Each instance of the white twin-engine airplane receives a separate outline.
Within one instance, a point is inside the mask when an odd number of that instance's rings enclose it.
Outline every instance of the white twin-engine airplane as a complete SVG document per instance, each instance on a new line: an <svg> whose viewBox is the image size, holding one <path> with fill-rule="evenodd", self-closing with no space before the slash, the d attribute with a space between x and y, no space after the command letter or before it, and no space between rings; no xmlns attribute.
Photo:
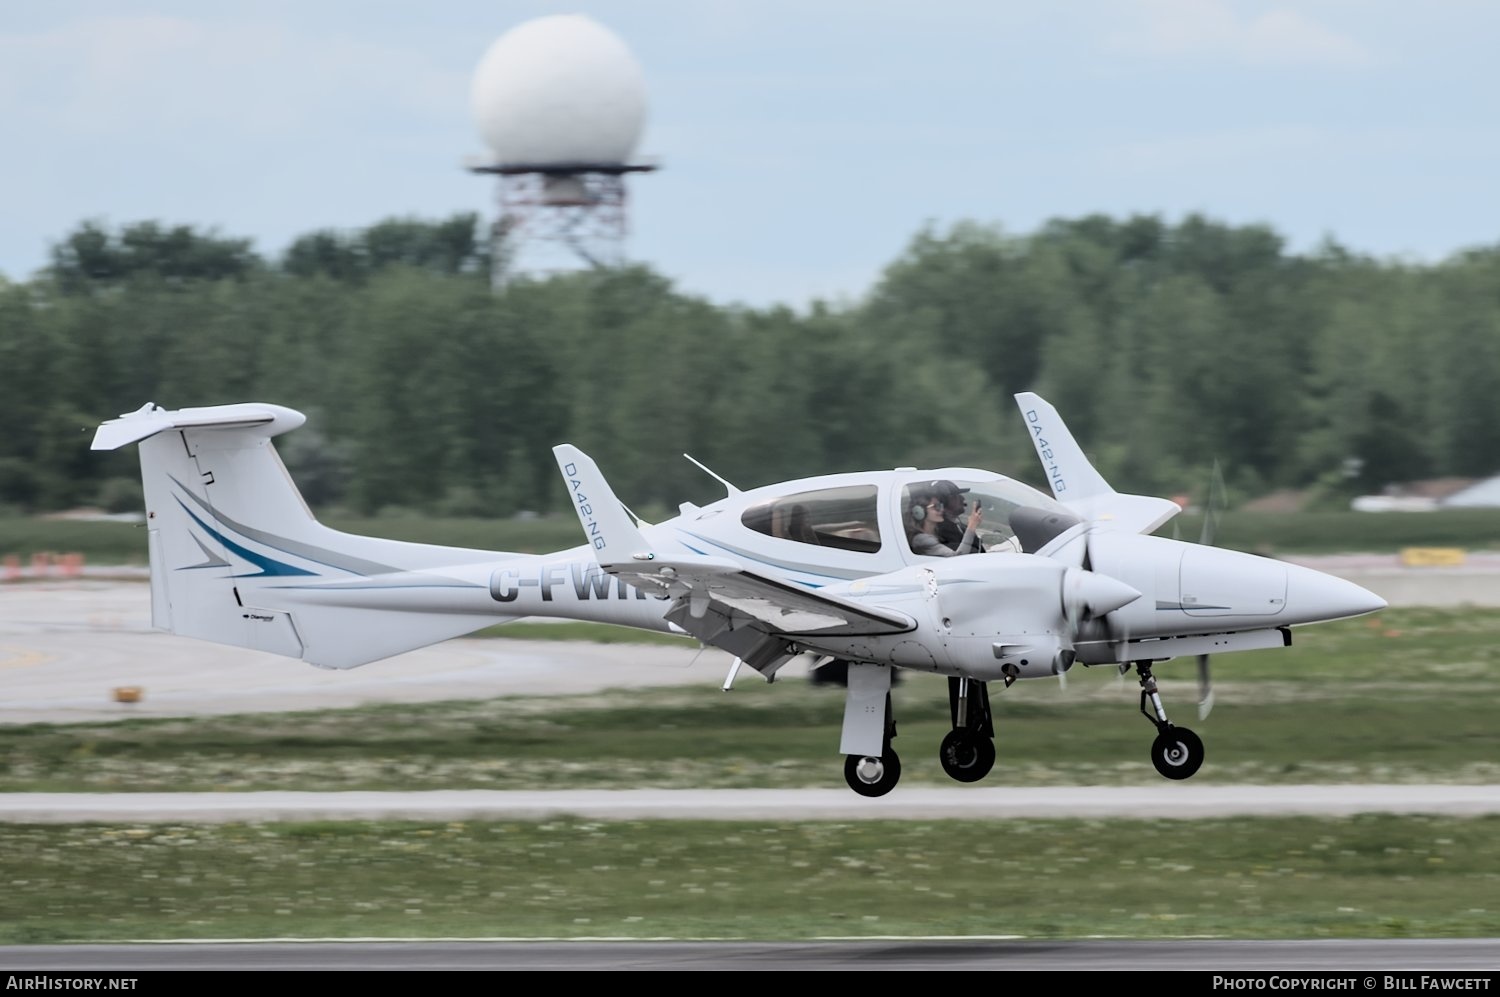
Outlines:
<svg viewBox="0 0 1500 997"><path fill-rule="evenodd" d="M1148 535L1181 510L1170 500L1117 493L1098 474L1050 404L1031 392L1015 396L1053 492L1051 497L1000 474L967 468L835 474L742 491L723 481L728 496L653 526L639 521L619 502L591 457L567 443L553 450L587 540L580 547L544 556L416 544L342 533L318 524L283 466L271 438L303 424L305 416L284 407L255 403L167 411L150 405L99 426L93 450L139 443L147 511L153 626L172 633L294 657L325 668L346 669L522 617L564 617L684 634L735 656L725 690L743 665L769 679L799 654L848 665L841 745L849 787L870 798L890 792L900 777L890 693L894 665L948 676L952 729L938 749L943 770L960 782L975 782L991 771L996 755L988 682L1062 675L1076 662L1138 672L1141 711L1156 729L1150 757L1164 777L1185 780L1199 769L1205 753L1199 737L1168 720L1151 670L1155 661L1289 645L1292 626L1373 613L1386 601L1348 581L1278 560ZM962 557L918 554L933 547L944 494L957 494L961 531L973 523L978 550Z"/></svg>

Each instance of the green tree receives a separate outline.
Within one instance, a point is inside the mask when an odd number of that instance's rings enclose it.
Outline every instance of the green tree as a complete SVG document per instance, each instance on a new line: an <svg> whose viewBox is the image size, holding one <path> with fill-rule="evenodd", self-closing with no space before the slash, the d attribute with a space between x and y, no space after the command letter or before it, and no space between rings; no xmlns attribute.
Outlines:
<svg viewBox="0 0 1500 997"><path fill-rule="evenodd" d="M251 240L228 238L185 225L165 227L152 220L126 225L117 233L110 232L101 222L86 222L53 246L47 272L68 293L77 293L97 286L114 284L145 273L172 282L241 278L262 269L263 261L251 248Z"/></svg>

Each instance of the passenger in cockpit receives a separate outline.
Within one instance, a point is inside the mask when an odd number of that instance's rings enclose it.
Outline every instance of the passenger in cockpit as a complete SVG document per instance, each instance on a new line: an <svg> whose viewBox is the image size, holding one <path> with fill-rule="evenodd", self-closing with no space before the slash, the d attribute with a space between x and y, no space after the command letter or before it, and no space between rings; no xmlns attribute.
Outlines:
<svg viewBox="0 0 1500 997"><path fill-rule="evenodd" d="M934 493L943 501L945 514L943 521L937 527L936 536L943 545L957 551L965 534L966 502L964 495L969 489L960 487L950 480L939 480L930 483ZM973 551L964 551L980 553L984 552L984 545L976 540Z"/></svg>
<svg viewBox="0 0 1500 997"><path fill-rule="evenodd" d="M946 516L944 500L935 487L938 483L910 487L905 525L911 547L916 554L945 557L977 552L980 548L977 531L982 518L981 502L976 501L968 516L963 534L955 546L947 546L938 538L938 528Z"/></svg>

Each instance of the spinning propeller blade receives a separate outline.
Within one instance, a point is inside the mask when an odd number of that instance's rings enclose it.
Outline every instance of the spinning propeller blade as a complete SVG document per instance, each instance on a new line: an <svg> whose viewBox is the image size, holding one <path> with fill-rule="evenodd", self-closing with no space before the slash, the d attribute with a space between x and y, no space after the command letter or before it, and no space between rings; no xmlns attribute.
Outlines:
<svg viewBox="0 0 1500 997"><path fill-rule="evenodd" d="M1216 532L1219 512L1225 501L1223 480L1219 461L1215 459L1204 509L1203 525L1199 543L1205 546L1212 546ZM1199 692L1198 715L1200 720L1206 719L1212 709L1214 701L1210 669L1210 654L1200 654L1197 659Z"/></svg>
<svg viewBox="0 0 1500 997"><path fill-rule="evenodd" d="M1206 719L1212 709L1214 698L1211 683L1209 663L1210 656L1206 654L1198 655L1199 701L1198 706L1198 715L1200 720Z"/></svg>

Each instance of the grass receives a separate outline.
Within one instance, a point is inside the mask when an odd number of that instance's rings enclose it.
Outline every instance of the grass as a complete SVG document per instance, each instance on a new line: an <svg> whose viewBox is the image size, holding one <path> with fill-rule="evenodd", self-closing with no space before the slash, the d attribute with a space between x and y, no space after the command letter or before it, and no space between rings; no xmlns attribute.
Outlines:
<svg viewBox="0 0 1500 997"><path fill-rule="evenodd" d="M0 825L0 944L168 938L319 937L554 937L800 939L828 936L1017 935L1035 938L1181 938L1491 937L1500 932L1500 820L1363 814L1341 819L1277 818L1183 822L1061 820L901 822L604 822L564 819L534 822L354 822L186 826Z"/></svg>

